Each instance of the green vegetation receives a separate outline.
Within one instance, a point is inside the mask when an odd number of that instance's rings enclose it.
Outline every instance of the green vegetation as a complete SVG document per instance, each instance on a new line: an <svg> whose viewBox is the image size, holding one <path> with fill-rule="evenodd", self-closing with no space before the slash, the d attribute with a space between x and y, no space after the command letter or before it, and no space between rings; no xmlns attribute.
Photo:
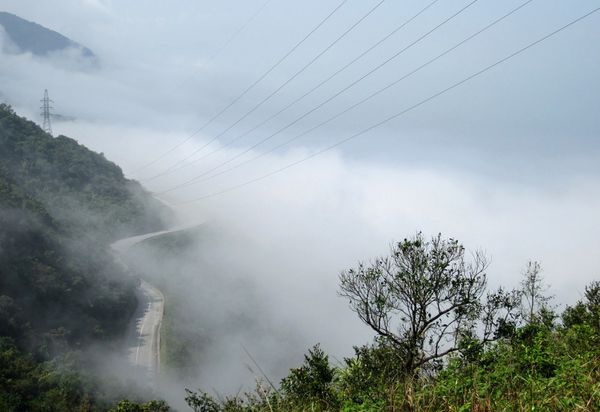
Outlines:
<svg viewBox="0 0 600 412"><path fill-rule="evenodd" d="M34 124L18 116L7 105L0 105L0 372L0 410L15 411L108 410L107 386L98 384L89 372L91 366L81 354L93 344L111 349L121 338L136 306L135 281L116 265L108 251L108 243L117 238L163 227L162 210L138 184L124 178L120 169L100 155L90 151L73 140L63 136L54 139Z"/></svg>
<svg viewBox="0 0 600 412"><path fill-rule="evenodd" d="M163 229L164 208L146 192L137 182L125 179L120 168L100 154L91 151L66 136L52 138L41 130L37 125L18 116L8 106L0 105L0 163L3 175L11 180L27 195L40 201L65 232L79 236L93 236L96 241L107 241L139 233Z"/></svg>
<svg viewBox="0 0 600 412"><path fill-rule="evenodd" d="M258 379L256 392L217 401L202 391L188 391L187 403L195 412L244 411L341 411L347 412L416 411L600 411L600 281L587 286L584 300L566 309L559 317L552 309L537 263L529 263L520 290L486 292L485 257L478 252L470 262L465 259L464 248L455 240L436 237L428 241L420 234L394 246L389 257L376 259L369 265L361 265L340 274L341 295L348 299L352 310L378 334L374 344L355 347L355 356L344 360L341 366L332 366L328 357L317 345L309 351L302 366L291 370L278 389Z"/></svg>
<svg viewBox="0 0 600 412"><path fill-rule="evenodd" d="M438 236L428 240L419 234L393 246L390 255L342 272L340 276L340 295L348 300L350 309L377 334L373 343L353 348L355 355L334 366L318 344L309 350L302 365L292 369L278 386L258 379L255 392L217 400L204 392L187 390L186 403L196 412L245 411L341 411L348 412L393 411L600 411L600 281L587 286L584 299L558 313L551 304L538 262L529 263L519 289L490 291L487 286L485 255L477 252L469 257L460 242ZM8 107L0 104L0 411L70 411L167 412L170 406L161 401L148 401L149 395L130 400L136 391L116 379L100 380L90 372L96 365L85 355L91 346L112 348L118 342L135 307L135 281L118 267L106 250L109 243L119 237L161 229L167 214L136 182L125 179L120 168L63 135L55 139L16 114ZM206 344L195 319L186 319L187 302L169 298L169 286L156 281L167 295L163 336L162 357L168 369L185 376L202 364L202 355L189 349ZM193 234L179 233L151 240L136 252L142 262L149 252L195 254ZM157 265L156 272L186 278L165 263ZM225 327L240 327L244 322L233 322Z"/></svg>
<svg viewBox="0 0 600 412"><path fill-rule="evenodd" d="M128 400L123 400L114 408L109 411L112 412L168 412L170 409L168 405L163 401L151 401L144 403L138 403L132 402Z"/></svg>

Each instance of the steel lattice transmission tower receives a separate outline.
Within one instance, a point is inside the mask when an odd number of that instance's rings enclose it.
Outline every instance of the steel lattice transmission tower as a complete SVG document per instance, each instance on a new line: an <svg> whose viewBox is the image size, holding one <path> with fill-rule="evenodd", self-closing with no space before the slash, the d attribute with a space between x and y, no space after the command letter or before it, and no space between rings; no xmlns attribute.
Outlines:
<svg viewBox="0 0 600 412"><path fill-rule="evenodd" d="M42 127L45 132L52 135L51 116L51 111L53 108L50 104L54 102L49 99L48 92L45 88L43 99L41 101L42 105L40 108L42 112L41 113L43 120L43 125Z"/></svg>

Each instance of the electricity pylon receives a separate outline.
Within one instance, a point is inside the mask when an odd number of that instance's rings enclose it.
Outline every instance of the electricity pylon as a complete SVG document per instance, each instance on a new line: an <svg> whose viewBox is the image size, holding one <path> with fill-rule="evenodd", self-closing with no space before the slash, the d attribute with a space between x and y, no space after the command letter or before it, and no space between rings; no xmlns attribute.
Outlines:
<svg viewBox="0 0 600 412"><path fill-rule="evenodd" d="M51 109L54 109L50 104L54 102L49 99L48 92L45 88L43 99L41 101L42 105L40 109L42 110L41 114L43 118L43 125L42 127L45 132L52 135L51 118Z"/></svg>

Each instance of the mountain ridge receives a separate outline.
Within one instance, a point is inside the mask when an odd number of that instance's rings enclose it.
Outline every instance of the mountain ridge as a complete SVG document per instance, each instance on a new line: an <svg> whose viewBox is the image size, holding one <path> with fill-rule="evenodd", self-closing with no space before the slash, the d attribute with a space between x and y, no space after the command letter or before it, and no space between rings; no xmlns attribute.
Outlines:
<svg viewBox="0 0 600 412"><path fill-rule="evenodd" d="M8 12L0 11L0 24L9 38L21 52L29 52L35 55L44 57L54 52L58 52L70 49L78 50L84 58L93 60L97 57L90 49L65 36L58 32L45 27L35 22L30 21Z"/></svg>

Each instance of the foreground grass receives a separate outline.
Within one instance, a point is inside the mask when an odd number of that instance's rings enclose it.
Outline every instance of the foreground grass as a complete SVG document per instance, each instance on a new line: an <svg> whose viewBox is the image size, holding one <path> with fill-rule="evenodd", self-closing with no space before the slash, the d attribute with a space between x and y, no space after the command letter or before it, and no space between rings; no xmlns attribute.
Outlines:
<svg viewBox="0 0 600 412"><path fill-rule="evenodd" d="M444 411L461 412L524 411L600 411L600 298L600 284L596 283L588 291L587 300L565 310L559 319L547 311L532 321L514 329L506 336L486 345L470 345L440 363L421 370L409 378L398 367L401 360L395 348L383 339L378 339L374 344L355 348L355 356L345 360L343 367L333 367L325 353L317 346L308 352L303 365L290 371L277 390L259 381L254 392L217 401L203 392L189 392L188 403L195 412L304 411L335 411L352 412L399 411L423 412Z"/></svg>

